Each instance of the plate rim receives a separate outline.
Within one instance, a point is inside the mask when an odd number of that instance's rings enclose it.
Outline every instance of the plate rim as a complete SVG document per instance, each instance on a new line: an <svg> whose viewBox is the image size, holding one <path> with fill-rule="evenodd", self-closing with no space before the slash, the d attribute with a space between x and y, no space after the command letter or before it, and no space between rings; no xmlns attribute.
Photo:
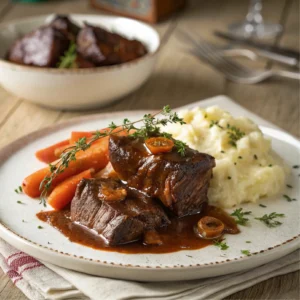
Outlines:
<svg viewBox="0 0 300 300"><path fill-rule="evenodd" d="M14 238L14 235L19 241L19 243L26 243L26 246L33 247L37 250L41 251L45 254L58 255L62 258L69 258L92 263L105 267L111 267L135 269L154 270L170 270L174 269L187 270L193 269L201 267L202 268L235 263L242 261L246 261L258 254L266 254L274 252L276 248L287 245L294 249L293 245L295 242L296 248L300 248L300 233L297 235L283 242L272 247L254 252L247 256L243 255L239 257L206 263L185 265L161 266L153 266L126 264L110 262L79 256L53 249L53 248L41 245L22 236L17 233L4 224L0 221L0 237L5 240ZM0 149L0 163L18 151L20 145L27 145L40 138L53 133L70 126L82 123L86 121L96 120L100 118L119 117L126 115L141 114L152 112L157 110L132 110L128 111L106 112L76 117L57 124L53 124L41 129L35 131L23 136ZM300 142L293 136L279 128L276 128L263 125L264 126L258 126L262 129L264 127L287 135L295 141L296 141L300 150ZM195 102L195 105L199 104L199 102ZM94 250L98 252L102 250Z"/></svg>

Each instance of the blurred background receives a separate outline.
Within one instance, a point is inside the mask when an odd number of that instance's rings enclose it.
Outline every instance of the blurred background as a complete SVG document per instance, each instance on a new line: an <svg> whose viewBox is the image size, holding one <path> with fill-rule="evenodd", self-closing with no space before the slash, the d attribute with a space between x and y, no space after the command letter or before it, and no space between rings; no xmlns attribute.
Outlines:
<svg viewBox="0 0 300 300"><path fill-rule="evenodd" d="M244 21L252 1L246 0L209 0L151 1L145 0L141 1L133 0L124 1L110 0L56 0L32 1L26 0L20 1L0 0L0 22L4 23L15 19L52 13L67 14L71 13L92 14L109 14L111 10L120 14L133 17L137 15L140 19L147 20L158 32L162 40L162 47L160 51L158 61L151 77L140 89L107 107L95 110L96 112L137 109L159 109L163 103L170 103L175 107L220 94L225 94L252 111L271 121L275 122L295 135L299 135L298 123L299 119L299 81L282 81L275 79L255 85L248 85L238 84L225 79L223 75L208 65L194 58L185 51L186 44L178 38L177 32L182 29L188 31L195 36L200 36L208 41L224 47L228 47L228 42L213 35L215 30L227 31L229 25ZM274 36L261 39L266 44L299 49L299 0L262 0L262 13L265 22L281 25L283 30ZM20 116L26 124L27 114L36 119L37 127L45 126L57 120L62 121L72 117L90 112L71 113L67 112L47 111L8 95L6 91L0 90L0 99L9 98L8 103L0 112L20 111ZM254 68L266 68L279 69L283 66L266 59L260 59L253 61L243 58L237 58ZM285 122L286 117L279 113L285 109L293 122ZM161 9L161 19L155 3L166 3ZM26 127L23 123L22 134L26 133ZM21 113L20 105L26 111ZM19 124L10 124L17 128ZM289 107L285 106L289 100Z"/></svg>

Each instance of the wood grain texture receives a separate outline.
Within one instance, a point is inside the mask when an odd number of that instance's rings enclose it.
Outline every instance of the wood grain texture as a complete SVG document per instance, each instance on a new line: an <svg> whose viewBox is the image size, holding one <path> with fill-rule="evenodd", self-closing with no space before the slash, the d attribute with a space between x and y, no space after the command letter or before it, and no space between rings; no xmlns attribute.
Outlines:
<svg viewBox="0 0 300 300"><path fill-rule="evenodd" d="M0 147L27 133L54 123L63 121L79 115L86 115L91 113L128 110L133 109L157 109L167 103L174 107L219 94L226 94L243 106L266 119L278 125L296 136L300 136L299 82L275 79L256 85L243 85L230 82L212 68L185 53L186 46L178 37L177 32L181 29L189 30L194 36L201 36L208 40L223 45L227 44L216 39L212 33L214 29L225 30L228 24L244 19L248 6L248 1L229 0L225 1L215 0L206 1L198 0L191 0L186 10L180 15L168 21L155 26L162 37L171 32L170 36L162 50L152 77L140 89L111 106L90 111L76 112L53 111L28 103L9 94L0 88ZM299 50L299 0L263 0L263 12L266 22L281 22L285 28L284 33L276 39L268 40L270 44L284 45ZM8 0L0 0L0 23L27 16L51 13L98 13L89 7L86 1L78 0L52 1L35 4L20 4L12 3ZM300 271L273 278L230 296L225 299L300 299L299 282ZM27 299L23 295L0 270L0 299ZM243 59L241 63L246 63L256 68L282 68L281 65L271 63L265 60L259 60L255 62L249 62Z"/></svg>
<svg viewBox="0 0 300 300"><path fill-rule="evenodd" d="M6 14L7 14L7 12L11 9L13 5L10 0L1 0L0 5L0 18Z"/></svg>

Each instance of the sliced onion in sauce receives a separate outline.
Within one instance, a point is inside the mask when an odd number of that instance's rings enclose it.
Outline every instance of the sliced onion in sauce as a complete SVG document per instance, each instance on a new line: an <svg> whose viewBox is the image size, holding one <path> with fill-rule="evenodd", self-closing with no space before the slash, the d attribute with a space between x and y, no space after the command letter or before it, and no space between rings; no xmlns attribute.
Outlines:
<svg viewBox="0 0 300 300"><path fill-rule="evenodd" d="M222 236L224 229L224 223L220 220L216 218L208 216L205 216L200 219L194 229L196 234L200 236L201 238L206 239L214 239L219 237Z"/></svg>

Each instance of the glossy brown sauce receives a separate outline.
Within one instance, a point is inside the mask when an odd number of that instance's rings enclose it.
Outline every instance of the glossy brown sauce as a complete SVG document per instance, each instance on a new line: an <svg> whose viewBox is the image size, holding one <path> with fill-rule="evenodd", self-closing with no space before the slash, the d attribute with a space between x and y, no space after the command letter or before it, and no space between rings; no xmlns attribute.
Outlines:
<svg viewBox="0 0 300 300"><path fill-rule="evenodd" d="M207 206L201 214L193 215L180 218L171 218L171 224L168 226L158 230L159 235L163 243L160 245L144 245L142 241L138 241L128 244L116 246L108 246L104 240L100 236L95 234L91 231L77 224L70 222L70 210L54 211L47 211L38 213L37 216L40 220L48 223L57 229L63 234L72 242L78 243L92 248L101 250L132 254L137 253L168 253L188 249L199 249L207 246L213 244L213 240L208 240L202 239L195 234L194 227L202 216L211 216L219 219L224 223L225 227L224 233L234 234L239 233L235 220L222 210L213 206Z"/></svg>

